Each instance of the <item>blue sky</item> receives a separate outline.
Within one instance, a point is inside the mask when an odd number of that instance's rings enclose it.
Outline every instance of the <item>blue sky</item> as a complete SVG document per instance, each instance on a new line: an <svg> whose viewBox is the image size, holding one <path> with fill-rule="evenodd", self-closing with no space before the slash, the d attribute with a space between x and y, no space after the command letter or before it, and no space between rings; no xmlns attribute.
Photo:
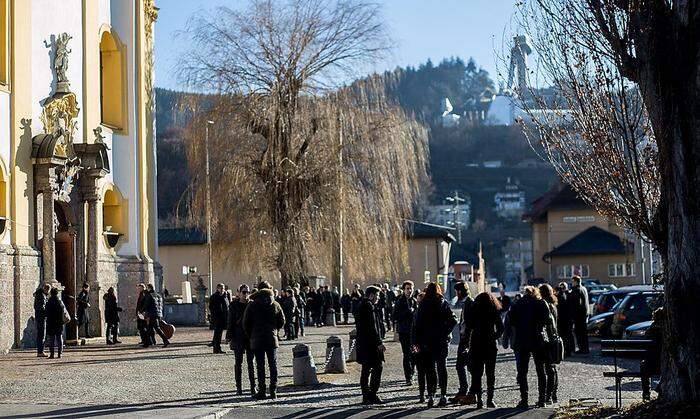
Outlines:
<svg viewBox="0 0 700 419"><path fill-rule="evenodd" d="M510 33L515 0L378 0L383 6L384 16L389 25L391 35L397 43L397 47L386 61L369 66L364 72L381 71L407 65L416 65L430 58L436 63L446 57L457 56L465 58L472 57L497 80L495 53L501 54L503 35ZM220 5L236 6L242 4L245 0L161 0L156 3L161 8L156 27L156 86L178 90L182 89L173 73L180 54L187 48L181 39L174 39L175 32L184 28L189 16L200 9L210 9Z"/></svg>

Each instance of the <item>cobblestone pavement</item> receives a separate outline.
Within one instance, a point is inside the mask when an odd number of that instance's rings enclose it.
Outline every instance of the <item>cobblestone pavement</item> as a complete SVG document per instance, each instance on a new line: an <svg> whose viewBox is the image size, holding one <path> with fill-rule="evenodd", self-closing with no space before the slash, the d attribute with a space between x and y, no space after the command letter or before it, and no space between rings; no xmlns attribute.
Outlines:
<svg viewBox="0 0 700 419"><path fill-rule="evenodd" d="M515 380L515 363L512 351L501 349L498 355L495 403L501 408L474 412L472 408L456 407L427 410L417 403L417 387L406 387L403 379L400 344L390 341L386 343L388 350L380 396L387 402L379 410L367 409L359 405L359 365L349 362L347 374L323 374L326 338L333 334L340 336L347 352L348 333L353 327L344 325L336 328L307 328L307 336L295 342L282 342L278 358L280 369L278 400L255 402L248 396L236 396L234 392L232 354L215 356L207 345L211 332L206 329L179 329L169 348L139 349L135 337L125 337L123 345L109 346L95 343L85 346L66 349L61 360L36 359L34 351L14 351L0 358L0 416L29 417L95 417L108 414L121 414L131 417L165 416L180 417L221 416L226 415L252 417L402 417L407 415L429 417L457 417L488 413L487 417L513 416L513 410L519 395ZM570 358L560 366L560 403L568 403L570 399L596 398L605 404L614 404L613 382L602 377L603 371L610 369L609 360L602 360L598 354L597 346L593 343L593 355ZM291 347L299 342L308 344L315 359L320 385L313 387L293 387ZM453 344L448 362L450 392L455 392L457 385ZM628 402L641 397L639 382L623 385L624 395ZM536 399L536 383L533 365L530 381L531 399ZM532 417L546 417L552 411L533 409L527 412Z"/></svg>

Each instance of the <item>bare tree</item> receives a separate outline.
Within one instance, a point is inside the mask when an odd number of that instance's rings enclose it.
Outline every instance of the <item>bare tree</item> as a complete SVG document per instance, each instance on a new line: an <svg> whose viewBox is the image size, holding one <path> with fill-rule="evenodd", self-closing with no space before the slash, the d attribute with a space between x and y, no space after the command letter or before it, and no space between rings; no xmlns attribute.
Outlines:
<svg viewBox="0 0 700 419"><path fill-rule="evenodd" d="M374 77L345 88L332 90L348 73L381 56L390 46L376 4L357 0L345 1L302 0L278 1L252 0L242 12L221 7L212 14L200 13L191 19L186 34L193 42L193 48L184 56L181 75L191 86L217 93L216 100L197 110L188 131L191 139L202 139L205 119L216 120L214 132L210 132L215 240L235 244L236 253L229 256L243 264L261 261L280 272L283 285L314 273L329 271L336 257L336 245L342 238L347 274L376 277L394 272L405 259L404 218L409 218L419 197L419 185L427 179L427 134L424 128L387 101L379 78ZM204 146L201 141L191 141L189 164L196 165L203 161ZM195 216L201 215L202 199L195 199Z"/></svg>
<svg viewBox="0 0 700 419"><path fill-rule="evenodd" d="M687 320L700 318L700 306L696 301L700 291L700 279L696 271L700 263L700 174L697 163L700 152L700 39L696 34L700 19L700 6L693 1L677 0L658 1L578 0L534 0L523 5L522 25L533 40L539 60L539 71L529 74L530 78L554 85L554 95L546 95L539 89L518 93L528 117L523 123L531 138L541 142L549 159L560 174L589 203L604 214L639 232L657 246L663 256L665 273L665 327L662 397L673 402L700 399L700 322Z"/></svg>

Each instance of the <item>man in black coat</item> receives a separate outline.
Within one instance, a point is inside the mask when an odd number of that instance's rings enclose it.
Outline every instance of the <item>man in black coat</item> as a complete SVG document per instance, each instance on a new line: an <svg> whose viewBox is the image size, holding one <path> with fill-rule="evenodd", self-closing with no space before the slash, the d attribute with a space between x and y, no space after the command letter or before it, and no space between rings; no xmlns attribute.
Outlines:
<svg viewBox="0 0 700 419"><path fill-rule="evenodd" d="M520 387L521 399L518 408L528 408L528 382L527 378L530 356L534 360L537 377L539 398L537 404L540 408L545 406L546 394L546 386L545 363L547 359L546 344L544 340L545 330L550 320L549 309L546 302L542 300L537 288L530 286L525 286L524 295L519 301L513 304L508 314L509 328L505 328L507 333L515 333L512 346L516 356L517 381Z"/></svg>
<svg viewBox="0 0 700 419"><path fill-rule="evenodd" d="M76 300L77 304L77 317L78 325L84 327L84 334L85 338L91 338L89 330L89 325L90 321L88 308L90 308L90 293L89 295L90 288L88 283L84 283L81 291L78 295Z"/></svg>
<svg viewBox="0 0 700 419"><path fill-rule="evenodd" d="M106 331L106 342L108 345L122 343L118 339L119 311L120 313L123 309L118 306L117 298L115 292L114 287L110 287L103 297L105 304L105 321L107 326ZM110 341L110 335L112 338Z"/></svg>
<svg viewBox="0 0 700 419"><path fill-rule="evenodd" d="M155 291L153 284L146 284L147 289L145 303L148 320L148 337L152 345L156 344L155 336L156 334L162 339L164 348L169 345L169 341L160 326L160 322L163 316L163 303L162 296Z"/></svg>
<svg viewBox="0 0 700 419"><path fill-rule="evenodd" d="M458 281L454 287L457 297L457 305L462 307L459 323L459 342L457 352L456 367L459 384L459 388L457 393L452 399L453 402L466 403L464 399L467 395L469 388L467 376L469 342L470 320L470 312L473 302L473 300L470 295L469 289L463 281Z"/></svg>
<svg viewBox="0 0 700 419"><path fill-rule="evenodd" d="M285 334L287 340L293 340L296 338L295 333L295 329L294 325L296 314L297 309L296 304L296 300L294 297L293 292L291 288L288 288L284 291L282 291L282 296L279 302L283 310L285 318Z"/></svg>
<svg viewBox="0 0 700 419"><path fill-rule="evenodd" d="M277 350L279 346L277 331L285 325L285 317L282 309L273 297L273 292L269 283L263 282L258 285L258 291L251 295L251 301L245 311L243 321L243 327L246 334L250 339L250 344L256 360L258 383L258 393L253 397L259 400L266 398L266 381L265 359L267 359L270 371L270 381L269 394L272 399L276 399L277 373Z"/></svg>
<svg viewBox="0 0 700 419"><path fill-rule="evenodd" d="M349 315L351 311L352 307L352 297L351 297L348 289L346 289L345 292L341 298L340 304L342 309L343 315L344 324L349 324Z"/></svg>
<svg viewBox="0 0 700 419"><path fill-rule="evenodd" d="M383 292L385 297L384 319L386 324L386 330L391 332L392 328L392 317L394 309L394 305L397 297L392 287L386 282L383 286Z"/></svg>
<svg viewBox="0 0 700 419"><path fill-rule="evenodd" d="M570 301L569 302L570 314L573 321L576 340L578 350L574 353L581 354L589 354L589 348L587 328L588 312L589 301L588 300L588 293L586 289L581 283L581 278L575 275L572 279L572 288L569 294Z"/></svg>
<svg viewBox="0 0 700 419"><path fill-rule="evenodd" d="M224 289L224 284L218 284L216 292L211 295L209 301L210 321L214 331L212 340L213 352L215 354L222 354L226 352L221 349L221 340L223 332L226 328L227 324L229 309L229 301L226 297Z"/></svg>
<svg viewBox="0 0 700 419"><path fill-rule="evenodd" d="M44 350L44 346L46 338L46 305L49 297L49 293L51 288L48 284L45 284L34 292L34 302L35 318L37 333L36 337L37 357L46 357Z"/></svg>
<svg viewBox="0 0 700 419"><path fill-rule="evenodd" d="M380 291L377 286L369 286L365 292L365 296L359 306L356 315L356 348L357 362L362 366L360 380L360 384L363 398L362 403L366 405L383 403L377 394L381 380L385 348L383 344L377 320L375 307Z"/></svg>
<svg viewBox="0 0 700 419"><path fill-rule="evenodd" d="M571 316L570 301L566 282L562 282L558 284L557 295L558 303L557 308L558 312L557 327L558 332L563 341L564 347L564 357L570 357L575 348L575 344L573 330L573 321Z"/></svg>
<svg viewBox="0 0 700 419"><path fill-rule="evenodd" d="M251 397L256 394L254 366L254 356L250 346L250 341L243 328L243 319L245 311L249 303L250 290L248 285L244 284L239 287L237 295L233 300L229 306L228 326L226 338L230 343L230 348L234 351L235 357L235 380L238 395L242 395L242 367L244 354L246 356L247 366L251 392Z"/></svg>
<svg viewBox="0 0 700 419"><path fill-rule="evenodd" d="M415 368L414 357L411 348L411 333L413 325L414 315L417 305L417 300L413 297L414 285L413 281L405 281L402 285L402 295L394 302L392 317L393 322L396 326L396 331L398 332L403 356L403 368L407 386L413 385L413 376Z"/></svg>

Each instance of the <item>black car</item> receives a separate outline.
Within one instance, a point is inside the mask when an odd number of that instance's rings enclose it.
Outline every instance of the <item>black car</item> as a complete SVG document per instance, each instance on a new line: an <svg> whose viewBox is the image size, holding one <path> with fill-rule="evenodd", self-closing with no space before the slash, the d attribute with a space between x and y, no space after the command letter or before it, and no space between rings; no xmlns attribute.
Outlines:
<svg viewBox="0 0 700 419"><path fill-rule="evenodd" d="M598 314L589 318L587 325L587 331L589 336L593 336L602 338L606 338L610 337L610 328L612 324L614 313L614 309L620 304L621 300L616 303L616 304L612 311L608 311L603 313Z"/></svg>
<svg viewBox="0 0 700 419"><path fill-rule="evenodd" d="M617 307L614 312L612 323L610 327L611 337L620 338L627 327L634 324L651 320L653 311L663 305L663 290L660 288L652 291L636 292L628 294Z"/></svg>
<svg viewBox="0 0 700 419"><path fill-rule="evenodd" d="M597 298L591 302L593 305L593 314L595 315L607 312L612 311L614 306L619 302L623 300L626 295L635 292L653 291L661 288L650 285L635 285L633 286L627 286L601 293L590 292L589 294L597 294Z"/></svg>

